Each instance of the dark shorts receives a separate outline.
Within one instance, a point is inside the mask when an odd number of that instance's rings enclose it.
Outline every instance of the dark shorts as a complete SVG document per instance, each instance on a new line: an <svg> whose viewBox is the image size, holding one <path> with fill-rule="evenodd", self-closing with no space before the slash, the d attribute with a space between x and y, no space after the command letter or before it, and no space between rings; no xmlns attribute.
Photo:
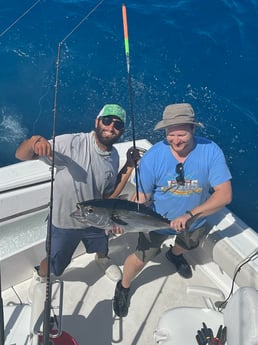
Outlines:
<svg viewBox="0 0 258 345"><path fill-rule="evenodd" d="M210 230L211 229L207 222L205 224L191 232L189 232L185 231L176 236L175 244L176 244L183 248L183 249L190 250L194 249L198 247L200 242Z"/></svg>
<svg viewBox="0 0 258 345"><path fill-rule="evenodd" d="M160 248L162 244L170 235L166 235L155 232L150 232L148 233L139 233L138 243L136 248L135 255L143 262L148 262L153 258L160 253L161 249ZM200 242L204 237L209 230L207 223L202 226L198 228L191 232L184 231L176 236L175 243L181 247L187 250L191 250L197 248Z"/></svg>
<svg viewBox="0 0 258 345"><path fill-rule="evenodd" d="M85 229L63 229L52 226L51 249L51 272L55 274L56 276L60 276L64 271L66 267L70 264L73 254L81 240L85 247L87 253L93 253L97 252L102 254L107 255L108 251L108 237L104 231L92 227Z"/></svg>

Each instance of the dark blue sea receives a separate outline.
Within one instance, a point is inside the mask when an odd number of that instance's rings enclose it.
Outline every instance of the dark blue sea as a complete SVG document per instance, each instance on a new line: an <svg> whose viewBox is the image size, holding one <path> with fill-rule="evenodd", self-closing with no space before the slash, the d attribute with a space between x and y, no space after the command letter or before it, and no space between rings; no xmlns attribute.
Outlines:
<svg viewBox="0 0 258 345"><path fill-rule="evenodd" d="M224 151L233 176L233 201L229 208L258 232L258 34L258 2L254 0L181 0L176 1L162 0L139 0L126 2L129 31L130 59L131 104L128 91L128 76L124 48L121 2L117 0L96 1L62 0L0 0L0 142L1 146L0 166L16 163L14 152L21 141L33 134L40 134L50 138L53 134L53 114L55 94L57 98L55 134L84 131L89 131L93 127L95 117L104 103L120 103L135 120L135 138L147 138L153 143L162 139L164 132L153 132L153 127L162 115L163 108L168 104L178 102L190 102L196 111L196 117L205 124L205 129L197 133L215 140ZM132 140L132 127L129 120L124 140ZM56 59L60 42L60 60Z"/></svg>

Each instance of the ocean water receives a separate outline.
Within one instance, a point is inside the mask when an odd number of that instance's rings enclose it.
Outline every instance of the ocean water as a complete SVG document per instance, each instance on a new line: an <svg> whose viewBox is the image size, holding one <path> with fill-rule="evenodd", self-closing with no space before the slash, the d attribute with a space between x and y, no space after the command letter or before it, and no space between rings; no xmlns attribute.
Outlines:
<svg viewBox="0 0 258 345"><path fill-rule="evenodd" d="M129 31L131 88L133 104L133 115L130 110L127 67L125 56L121 8L122 2L115 0L98 1L60 0L0 0L0 145L0 166L16 163L14 152L21 141L35 133L48 137L53 136L53 119L54 97L57 96L55 134L84 131L91 130L96 115L104 104L112 102L121 104L128 112L128 128L123 140L132 140L132 128L130 119L134 116L136 138L148 138L153 144L163 138L164 132L154 132L153 127L162 116L162 111L167 104L178 102L190 102L196 111L196 117L205 124L205 129L197 132L217 142L223 150L233 176L233 201L229 208L258 232L258 189L257 185L258 161L258 2L254 0L191 0L167 1L139 0L126 2ZM59 43L61 48L59 62L57 58ZM56 82L57 65L59 74Z"/></svg>

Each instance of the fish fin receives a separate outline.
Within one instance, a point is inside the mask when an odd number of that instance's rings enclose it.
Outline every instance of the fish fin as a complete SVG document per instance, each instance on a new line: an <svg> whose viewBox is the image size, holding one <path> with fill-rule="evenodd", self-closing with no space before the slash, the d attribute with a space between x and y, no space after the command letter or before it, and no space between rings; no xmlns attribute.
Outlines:
<svg viewBox="0 0 258 345"><path fill-rule="evenodd" d="M192 224L193 223L195 222L197 218L202 218L200 217L201 213L202 212L195 214L194 216L187 220L186 225L186 229L188 229Z"/></svg>
<svg viewBox="0 0 258 345"><path fill-rule="evenodd" d="M111 217L111 220L117 224L120 225L127 225L129 224L118 217L118 216L113 214Z"/></svg>
<svg viewBox="0 0 258 345"><path fill-rule="evenodd" d="M147 207L148 207L152 206L154 201L152 200L148 200L144 202L143 205Z"/></svg>
<svg viewBox="0 0 258 345"><path fill-rule="evenodd" d="M167 211L162 217L166 219L169 219L167 217L168 213Z"/></svg>

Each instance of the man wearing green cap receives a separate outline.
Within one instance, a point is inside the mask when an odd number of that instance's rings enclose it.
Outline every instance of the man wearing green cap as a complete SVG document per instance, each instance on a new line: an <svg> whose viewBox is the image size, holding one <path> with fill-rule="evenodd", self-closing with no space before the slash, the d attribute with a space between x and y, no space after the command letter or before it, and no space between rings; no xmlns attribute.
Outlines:
<svg viewBox="0 0 258 345"><path fill-rule="evenodd" d="M88 253L96 253L96 260L104 269L107 276L112 280L116 281L120 279L121 275L120 269L116 266L111 264L111 260L108 256L108 236L105 232L93 227L87 227L70 216L77 203L86 200L115 197L119 195L135 166L135 161L140 158L137 150L129 149L127 153L127 161L122 170L118 174L119 162L118 152L113 146L124 133L126 120L126 112L122 107L116 104L106 104L99 113L95 121L95 130L89 133L66 134L55 137L55 163L56 171L54 184L52 224L51 263L51 272L57 276L61 275L69 264L73 254L80 241L82 241ZM25 141L19 146L16 152L16 157L21 160L28 160L39 159L50 165L52 164L52 140L47 140L38 134ZM34 275L36 279L33 281L43 281L47 274L47 262L44 258L35 269ZM114 232L122 231L118 228Z"/></svg>

